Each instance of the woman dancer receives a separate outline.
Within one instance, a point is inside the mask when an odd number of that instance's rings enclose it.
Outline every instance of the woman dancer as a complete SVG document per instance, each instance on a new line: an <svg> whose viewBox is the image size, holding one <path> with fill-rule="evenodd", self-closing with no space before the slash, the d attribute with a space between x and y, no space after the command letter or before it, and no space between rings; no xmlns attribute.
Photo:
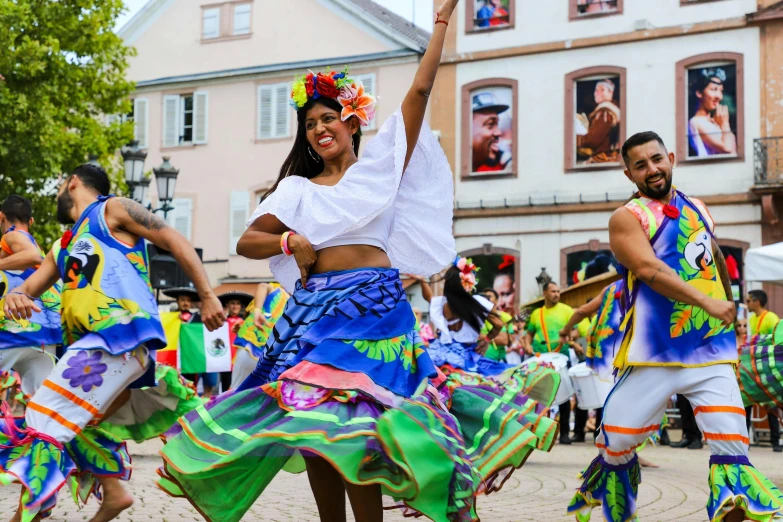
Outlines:
<svg viewBox="0 0 783 522"><path fill-rule="evenodd" d="M240 254L256 259L269 258L276 278L293 293L254 373L239 387L182 418L167 436L161 486L171 493L186 496L209 521L237 522L280 470L307 471L322 521L344 521L346 491L357 521L369 522L382 520L382 493L434 520L476 520L475 499L477 492L499 488L507 470L520 466L528 454L531 435L517 420L518 412L502 404L492 410L492 400L480 390L457 390L452 397L428 384L438 373L414 331L415 320L396 268L428 274L440 271L454 258L454 241L451 233L452 173L435 137L422 121L440 59L446 26L458 1L448 0L441 6L430 44L408 95L357 161L361 128L374 114L374 100L346 72L308 75L294 84L293 101L297 110L298 129L294 147L282 169L280 179L255 212L237 248ZM443 402L471 403L476 413L472 430L463 433ZM426 232L412 225L411 218L427 220Z"/></svg>
<svg viewBox="0 0 783 522"><path fill-rule="evenodd" d="M424 299L430 303L430 318L441 335L429 345L428 354L447 378L445 386L453 391L463 386L469 387L480 386L491 389L507 403L520 409L524 423L538 438L533 445L538 449L549 451L553 445L557 423L543 415L552 402L559 386L559 374L544 365L536 365L529 367L514 366L492 360L482 355L504 327L504 322L491 301L480 295L473 295L476 283L475 267L469 259L457 258L452 267L447 270L444 277L444 296L434 296L431 287L424 279L420 278ZM452 412L460 418L460 412L453 408Z"/></svg>

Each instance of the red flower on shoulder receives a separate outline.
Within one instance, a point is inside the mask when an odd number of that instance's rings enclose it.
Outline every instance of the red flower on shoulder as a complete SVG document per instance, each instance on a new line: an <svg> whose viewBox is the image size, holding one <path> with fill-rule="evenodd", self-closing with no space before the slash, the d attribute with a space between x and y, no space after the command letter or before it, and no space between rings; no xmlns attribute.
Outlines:
<svg viewBox="0 0 783 522"><path fill-rule="evenodd" d="M622 296L622 291L617 291L616 293L615 291L614 298L616 299L620 299Z"/></svg>
<svg viewBox="0 0 783 522"><path fill-rule="evenodd" d="M72 239L73 235L73 234L72 230L67 230L62 237L60 242L61 248L67 248L67 247Z"/></svg>
<svg viewBox="0 0 783 522"><path fill-rule="evenodd" d="M664 205L662 210L664 215L670 218L675 219L679 217L680 216L680 212L675 206L668 204Z"/></svg>

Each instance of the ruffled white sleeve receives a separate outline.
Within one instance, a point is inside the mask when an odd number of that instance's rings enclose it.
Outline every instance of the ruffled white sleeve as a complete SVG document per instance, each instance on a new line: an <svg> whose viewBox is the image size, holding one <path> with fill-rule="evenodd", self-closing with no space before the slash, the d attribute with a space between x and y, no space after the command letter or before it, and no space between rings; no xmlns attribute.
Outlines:
<svg viewBox="0 0 783 522"><path fill-rule="evenodd" d="M403 177L403 169L407 148L405 129L402 113L399 108L384 124L378 133L367 145L359 161L350 167L338 184L330 187L316 184L302 177L292 176L281 181L276 191L259 205L248 222L247 227L263 215L272 214L290 229L305 237L315 246L362 227L393 205L394 213L387 251L393 267L405 273L430 276L449 266L456 254L452 229L453 207L453 179L450 167L440 145L426 123L422 127L419 140ZM271 259L270 267L277 280L291 293L301 273L293 258L280 255Z"/></svg>

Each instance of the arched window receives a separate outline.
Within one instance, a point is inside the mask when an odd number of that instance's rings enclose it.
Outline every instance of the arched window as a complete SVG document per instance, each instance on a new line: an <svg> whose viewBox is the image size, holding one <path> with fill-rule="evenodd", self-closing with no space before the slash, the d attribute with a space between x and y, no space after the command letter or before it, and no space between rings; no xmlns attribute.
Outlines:
<svg viewBox="0 0 783 522"><path fill-rule="evenodd" d="M622 163L620 150L625 139L627 105L626 100L626 68L610 66L598 66L581 69L568 74L565 78L565 147L564 154L566 171L571 172L587 170L617 169Z"/></svg>
<svg viewBox="0 0 783 522"><path fill-rule="evenodd" d="M566 288L582 281L610 271L610 265L615 265L616 261L608 243L595 239L584 244L580 244L561 249L560 261L561 259L560 284L562 288Z"/></svg>
<svg viewBox="0 0 783 522"><path fill-rule="evenodd" d="M676 65L676 88L677 158L679 163L739 159L744 158L744 108L743 55L729 52L701 54L679 61Z"/></svg>
<svg viewBox="0 0 783 522"><path fill-rule="evenodd" d="M494 246L486 243L482 248L472 249L460 252L460 256L472 259L478 268L478 278L477 293L489 288L493 289L498 295L498 301L497 305L500 310L515 315L519 304L518 282L520 278L520 252L516 250Z"/></svg>

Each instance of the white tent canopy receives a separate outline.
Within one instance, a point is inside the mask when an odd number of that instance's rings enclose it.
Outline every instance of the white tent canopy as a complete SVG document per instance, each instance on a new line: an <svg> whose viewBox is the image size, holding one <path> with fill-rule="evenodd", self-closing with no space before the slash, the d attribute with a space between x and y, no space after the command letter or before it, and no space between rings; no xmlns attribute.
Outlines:
<svg viewBox="0 0 783 522"><path fill-rule="evenodd" d="M783 286L783 242L750 249L747 251L745 259L745 280L778 284Z"/></svg>

